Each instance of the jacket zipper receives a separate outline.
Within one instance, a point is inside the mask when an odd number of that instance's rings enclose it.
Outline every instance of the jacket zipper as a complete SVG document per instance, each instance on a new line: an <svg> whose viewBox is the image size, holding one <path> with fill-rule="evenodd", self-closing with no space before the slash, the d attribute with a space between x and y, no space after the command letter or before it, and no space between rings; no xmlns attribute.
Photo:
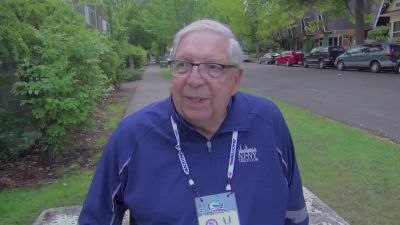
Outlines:
<svg viewBox="0 0 400 225"><path fill-rule="evenodd" d="M206 144L207 146L208 153L211 153L212 149L211 148L211 142L209 139Z"/></svg>

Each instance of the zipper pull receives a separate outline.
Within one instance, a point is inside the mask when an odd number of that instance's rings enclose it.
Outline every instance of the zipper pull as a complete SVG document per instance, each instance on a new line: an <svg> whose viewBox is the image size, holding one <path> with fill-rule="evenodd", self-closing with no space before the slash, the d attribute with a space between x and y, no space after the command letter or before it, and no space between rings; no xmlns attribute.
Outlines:
<svg viewBox="0 0 400 225"><path fill-rule="evenodd" d="M209 139L206 144L207 144L208 152L211 153L211 142Z"/></svg>

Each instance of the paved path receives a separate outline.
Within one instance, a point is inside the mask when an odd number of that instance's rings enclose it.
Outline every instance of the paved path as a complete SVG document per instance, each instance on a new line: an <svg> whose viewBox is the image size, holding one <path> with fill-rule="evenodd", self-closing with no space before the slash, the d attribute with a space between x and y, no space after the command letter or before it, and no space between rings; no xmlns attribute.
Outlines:
<svg viewBox="0 0 400 225"><path fill-rule="evenodd" d="M168 97L170 90L170 82L162 77L160 75L160 68L156 65L149 65L144 72L142 80L138 82L136 90L134 95L130 102L125 114L125 117L139 109L155 101ZM320 199L307 189L303 188L310 219L310 225L350 225L325 204ZM48 209L42 212L42 213L34 223L33 225L63 225L76 224L81 208L81 206L70 206L72 207L67 207ZM129 225L127 220L128 215L126 213L123 225Z"/></svg>
<svg viewBox="0 0 400 225"><path fill-rule="evenodd" d="M128 107L125 113L125 117L151 103L165 98L169 96L170 92L170 84L169 80L167 80L160 76L160 70L158 65L151 64L147 67L142 79L139 82L134 95L130 102Z"/></svg>

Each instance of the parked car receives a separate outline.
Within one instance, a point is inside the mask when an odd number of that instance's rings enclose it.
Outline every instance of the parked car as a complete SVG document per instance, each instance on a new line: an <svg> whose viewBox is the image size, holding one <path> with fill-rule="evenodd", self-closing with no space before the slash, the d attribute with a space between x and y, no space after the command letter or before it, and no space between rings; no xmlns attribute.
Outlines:
<svg viewBox="0 0 400 225"><path fill-rule="evenodd" d="M249 54L245 53L243 53L243 62L251 62L251 60Z"/></svg>
<svg viewBox="0 0 400 225"><path fill-rule="evenodd" d="M297 64L302 64L303 62L304 55L303 51L284 51L280 55L276 57L275 65L279 65L284 64L287 66L291 66Z"/></svg>
<svg viewBox="0 0 400 225"><path fill-rule="evenodd" d="M259 58L259 61L258 59L259 64L274 64L275 62L276 57L280 55L279 53L266 53L266 54Z"/></svg>
<svg viewBox="0 0 400 225"><path fill-rule="evenodd" d="M338 46L332 46L330 47L317 47L312 49L310 53L304 57L303 65L304 67L313 66L317 66L321 69L328 67L334 67L334 62L337 57L345 52L345 48Z"/></svg>
<svg viewBox="0 0 400 225"><path fill-rule="evenodd" d="M349 50L335 59L335 64L339 70L344 70L348 68L368 69L372 72L377 73L381 72L383 70L394 70L397 72L399 71L400 51L400 44L387 43L383 44L379 44L363 45L357 46Z"/></svg>

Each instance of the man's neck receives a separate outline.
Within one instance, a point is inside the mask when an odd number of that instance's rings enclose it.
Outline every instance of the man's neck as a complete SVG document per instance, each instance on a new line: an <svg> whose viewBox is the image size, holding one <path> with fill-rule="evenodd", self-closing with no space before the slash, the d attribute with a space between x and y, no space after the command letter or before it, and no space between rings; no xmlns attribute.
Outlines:
<svg viewBox="0 0 400 225"><path fill-rule="evenodd" d="M210 138L216 133L223 122L225 120L226 114L224 116L216 120L210 121L206 123L196 124L192 124L197 131L201 134L208 139L212 139Z"/></svg>

